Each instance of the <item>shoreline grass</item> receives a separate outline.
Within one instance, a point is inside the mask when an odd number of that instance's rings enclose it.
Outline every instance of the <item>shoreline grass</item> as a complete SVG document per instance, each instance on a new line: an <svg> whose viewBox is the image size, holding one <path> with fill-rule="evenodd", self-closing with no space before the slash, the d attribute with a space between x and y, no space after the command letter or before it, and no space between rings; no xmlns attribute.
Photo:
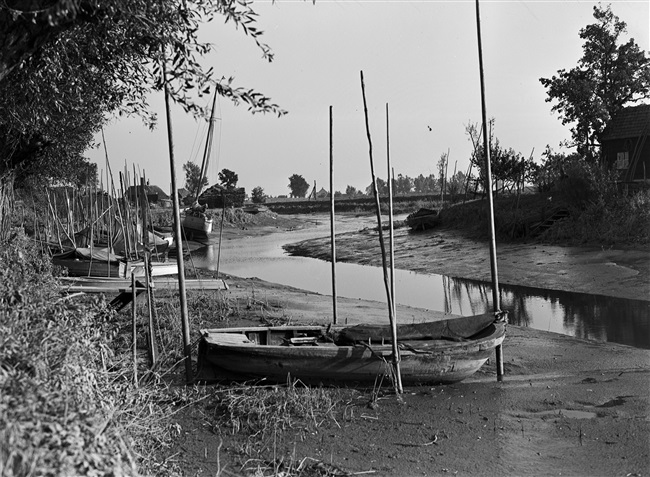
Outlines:
<svg viewBox="0 0 650 477"><path fill-rule="evenodd" d="M0 253L1 280L0 285L0 420L0 477L42 475L109 475L128 476L151 475L186 476L176 443L184 429L177 419L188 409L200 411L217 431L243 444L239 452L221 451L223 464L238 462L238 473L245 475L322 476L347 475L344 471L317 459L287 452L300 434L326 426L337 426L339 421L354 418L349 399L359 399L358 391L335 388L307 387L298 382L290 382L285 386L209 386L185 385L182 379L180 323L176 293L159 293L156 302L158 320L154 334L161 350L158 370L147 374L145 310L146 300L138 301L137 308L140 317L137 329L138 375L147 377L134 386L129 312L116 313L109 310L103 296L59 296L53 267L32 242L20 232L14 234ZM235 299L222 293L192 292L188 299L194 331L202 325L216 326L248 317L258 320L286 321L281 304L260 296L252 288L246 299ZM239 475L225 472L220 475Z"/></svg>

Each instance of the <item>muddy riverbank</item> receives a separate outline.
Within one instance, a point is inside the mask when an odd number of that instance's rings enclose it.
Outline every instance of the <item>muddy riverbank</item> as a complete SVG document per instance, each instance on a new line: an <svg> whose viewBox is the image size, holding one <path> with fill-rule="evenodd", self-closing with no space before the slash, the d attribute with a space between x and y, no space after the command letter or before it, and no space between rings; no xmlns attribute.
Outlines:
<svg viewBox="0 0 650 477"><path fill-rule="evenodd" d="M650 475L650 351L619 345L582 340L543 331L509 326L504 347L506 377L497 383L493 363L488 364L470 380L451 386L406 388L402 403L385 386L372 406L368 406L374 390L343 390L334 418L314 428L287 427L268 445L267 460L319 462L332 473L315 475L558 475L594 476ZM578 250L532 244L499 245L499 273L503 283L516 283L633 298L648 297L649 251ZM183 411L175 417L181 430L178 440L179 462L189 475L254 475L254 464L246 450L260 436L244 438L225 429L216 430L205 424L207 410L196 405ZM406 230L398 232L395 265L461 277L489 279L489 261L485 244L466 239L450 231L438 231L415 237L405 236ZM294 322L327 323L331 318L331 297L259 280L229 277L228 300L254 298L267 306L257 312L254 306L231 327L271 317ZM375 232L367 230L345 234L337 238L338 259L378 265ZM339 299L338 311L350 324L387 315L384 304L362 300ZM299 245L314 256L328 252L329 239L316 239ZM400 306L398 316L411 316L413 320L430 316L430 311ZM240 233L270 233L302 225L285 223L282 228L253 231L250 226ZM231 239L238 240L234 229Z"/></svg>
<svg viewBox="0 0 650 477"><path fill-rule="evenodd" d="M570 247L531 242L527 243L497 243L498 280L503 284L524 285L539 288L587 293L626 298L650 300L650 246L644 245L615 248L595 247ZM465 237L462 233L452 229L434 229L413 234L407 227L395 231L395 267L422 273L433 273L454 277L490 282L490 262L487 242ZM369 228L336 235L337 261L357 263L362 265L381 266L381 257L377 231ZM329 236L291 244L284 248L291 254L329 260L331 247Z"/></svg>

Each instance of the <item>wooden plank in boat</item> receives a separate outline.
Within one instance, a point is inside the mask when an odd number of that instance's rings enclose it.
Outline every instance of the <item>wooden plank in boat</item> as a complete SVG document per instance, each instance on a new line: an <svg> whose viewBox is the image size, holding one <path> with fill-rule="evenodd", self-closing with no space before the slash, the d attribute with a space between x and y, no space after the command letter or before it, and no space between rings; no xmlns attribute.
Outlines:
<svg viewBox="0 0 650 477"><path fill-rule="evenodd" d="M221 345L255 345L255 343L249 340L245 334L237 333L211 333L210 335L204 338L207 341L212 344Z"/></svg>

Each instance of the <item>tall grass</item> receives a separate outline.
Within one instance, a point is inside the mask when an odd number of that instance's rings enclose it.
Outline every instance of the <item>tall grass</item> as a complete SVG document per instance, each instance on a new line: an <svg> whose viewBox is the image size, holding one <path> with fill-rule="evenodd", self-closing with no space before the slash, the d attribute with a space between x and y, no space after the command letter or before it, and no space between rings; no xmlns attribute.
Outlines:
<svg viewBox="0 0 650 477"><path fill-rule="evenodd" d="M125 357L111 343L120 334L120 325L101 298L67 299L59 295L49 260L41 255L23 234L14 232L7 242L3 243L0 253L0 402L0 477L40 475L138 475L157 472L162 468L170 476L177 472L174 468L154 457L157 451L169 444L170 430L166 421L156 417L168 414L165 404L147 389L134 390Z"/></svg>
<svg viewBox="0 0 650 477"><path fill-rule="evenodd" d="M241 470L248 475L319 476L350 475L340 469L314 458L297 456L295 450L295 443L304 440L306 435L312 435L331 427L341 428L341 423L355 419L353 401L360 394L354 390L335 388L309 387L298 381L289 380L286 386L245 386L218 389L205 403L206 419L223 434L240 435L238 452L244 462Z"/></svg>
<svg viewBox="0 0 650 477"><path fill-rule="evenodd" d="M617 245L644 244L650 243L650 190L643 190L630 195L617 195L607 200L599 200L587 203L579 210L575 211L573 219L559 223L545 234L544 239L551 241L558 241L581 244Z"/></svg>

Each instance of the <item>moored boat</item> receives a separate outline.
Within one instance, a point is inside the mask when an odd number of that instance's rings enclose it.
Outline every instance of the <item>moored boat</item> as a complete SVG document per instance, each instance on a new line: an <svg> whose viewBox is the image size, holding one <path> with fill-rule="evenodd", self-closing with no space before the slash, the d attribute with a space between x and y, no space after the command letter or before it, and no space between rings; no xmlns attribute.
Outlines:
<svg viewBox="0 0 650 477"><path fill-rule="evenodd" d="M409 214L405 220L407 225L412 229L416 231L419 230L425 230L434 227L440 223L439 213L437 210L424 208L420 208L419 210L411 214Z"/></svg>
<svg viewBox="0 0 650 477"><path fill-rule="evenodd" d="M87 247L77 247L61 253L52 255L52 263L57 266L67 269L70 276L87 276L110 277L126 277L126 272L127 262L120 257L110 252L107 248Z"/></svg>
<svg viewBox="0 0 650 477"><path fill-rule="evenodd" d="M286 382L288 377L299 379L307 383L351 383L371 385L380 377L391 373L392 346L389 327L377 325L359 325L352 327L292 326L233 328L202 330L198 356L198 380L237 380L264 379L275 382ZM462 381L480 369L505 337L505 313L487 314L412 325L402 325L398 331L402 382L406 384L441 384Z"/></svg>
<svg viewBox="0 0 650 477"><path fill-rule="evenodd" d="M187 234L199 233L202 234L208 234L212 232L213 224L213 219L208 217L206 213L202 211L197 211L193 209L187 209L182 220L182 227Z"/></svg>
<svg viewBox="0 0 650 477"><path fill-rule="evenodd" d="M96 247L90 248L78 247L52 256L52 264L68 269L68 275L75 277L97 277L128 278L132 274L138 277L145 277L144 260L127 260L123 257L112 253L106 248L101 249ZM178 274L177 265L173 262L151 262L151 276L164 276Z"/></svg>
<svg viewBox="0 0 650 477"><path fill-rule="evenodd" d="M243 212L245 212L251 214L257 214L263 212L268 212L269 210L270 209L266 206L261 204L249 204L242 207Z"/></svg>

